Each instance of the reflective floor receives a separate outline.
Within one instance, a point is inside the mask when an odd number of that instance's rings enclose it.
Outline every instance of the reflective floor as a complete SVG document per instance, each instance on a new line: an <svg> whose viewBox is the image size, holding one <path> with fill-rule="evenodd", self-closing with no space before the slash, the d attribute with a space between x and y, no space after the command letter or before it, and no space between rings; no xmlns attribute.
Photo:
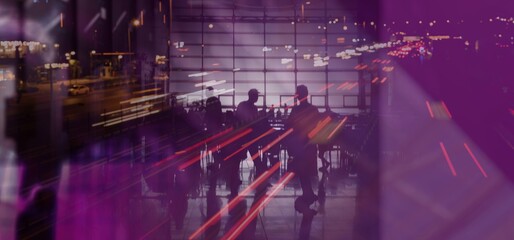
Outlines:
<svg viewBox="0 0 514 240"><path fill-rule="evenodd" d="M242 239L316 239L352 239L355 213L357 188L357 174L348 175L343 171L336 152L327 153L326 157L332 160L332 167L312 178L313 187L320 199L310 207L315 211L303 215L295 209L295 201L302 193L298 179L286 172L285 159L269 170L277 170L267 176L270 185L263 192L249 185L256 180L253 162L248 159L240 163L240 177L242 183L238 191L244 196L236 201L231 197L229 188L225 180L218 178L215 184L208 184L211 173L206 167L212 159L210 155L203 155L200 162L201 171L194 173L190 171L177 171L171 181L160 172L149 174L150 165L129 161L136 156L135 149L128 151L114 151L111 156L89 164L82 164L76 159L62 164L59 177L47 181L47 185L57 189L55 222L38 230L31 229L29 237L35 237L54 226L56 239L189 239L225 239L232 229L243 225L245 230L237 234ZM39 187L34 187L25 196L19 191L19 181L25 169L15 165L3 165L0 170L5 181L2 186L1 219L5 224L1 224L2 232L7 239L14 237L16 218L22 209L26 209L29 199L37 198L34 194ZM75 157L86 161L98 146L93 146ZM256 205L262 205L248 224L238 222L246 214L243 219L251 219L247 215L256 209ZM219 212L221 217L206 227L201 227L213 214ZM235 202L234 207L226 210L229 201ZM159 191L171 187L173 192ZM290 176L284 181L284 176ZM108 145L116 141L109 141Z"/></svg>

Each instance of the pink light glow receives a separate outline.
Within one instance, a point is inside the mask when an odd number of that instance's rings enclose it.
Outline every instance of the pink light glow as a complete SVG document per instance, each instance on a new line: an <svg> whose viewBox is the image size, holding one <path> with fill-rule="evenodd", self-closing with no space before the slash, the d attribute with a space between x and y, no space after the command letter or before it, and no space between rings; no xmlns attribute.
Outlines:
<svg viewBox="0 0 514 240"><path fill-rule="evenodd" d="M312 130L308 133L309 140L310 139L311 139L319 133L331 120L330 116L327 116L327 117L317 124L317 126Z"/></svg>
<svg viewBox="0 0 514 240"><path fill-rule="evenodd" d="M251 131L252 133L252 129L246 129L246 130L240 133L217 146L217 144L213 144L216 145L207 150L207 152L215 150L217 148L222 148L233 142L250 133ZM178 169L181 170L182 170L188 167L201 159L201 156L196 156L191 159L180 165L179 165Z"/></svg>
<svg viewBox="0 0 514 240"><path fill-rule="evenodd" d="M246 216L240 219L221 239L223 240L232 239L236 239L241 233L248 225L252 221L256 218L258 214L271 200L294 176L295 174L291 172L288 172L280 179L267 196L263 198L256 204L250 209Z"/></svg>
<svg viewBox="0 0 514 240"><path fill-rule="evenodd" d="M240 148L236 151L225 158L224 159L225 161L231 158L238 153L246 149L247 146L252 144L256 142L262 138L270 134L275 131L277 131L273 128L269 129L269 130L262 134L258 137L247 143L246 143Z"/></svg>
<svg viewBox="0 0 514 240"><path fill-rule="evenodd" d="M330 88L335 84L333 83L329 83L331 84L327 84L325 87L321 88L318 92L322 92Z"/></svg>
<svg viewBox="0 0 514 240"><path fill-rule="evenodd" d="M488 177L486 173L481 165L478 161L473 153L469 147L465 142L464 145L464 146L471 157L481 172L483 176L487 178Z"/></svg>
<svg viewBox="0 0 514 240"><path fill-rule="evenodd" d="M454 176L458 175L457 174L453 165L453 164L450 159L447 152L445 147L443 143L441 142L440 141L440 146L447 162L450 169L453 175Z"/></svg>
<svg viewBox="0 0 514 240"><path fill-rule="evenodd" d="M266 171L253 182L239 194L226 205L221 209L201 226L192 234L190 235L188 239L193 239L198 238L200 234L206 230L209 227L213 225L218 222L221 218L222 213L231 210L242 200L244 196L246 196L258 186L266 180L279 169L281 164L282 163L278 162L268 170Z"/></svg>
<svg viewBox="0 0 514 240"><path fill-rule="evenodd" d="M434 119L434 113L433 112L430 104L429 101L426 101L426 105L428 109L429 113L432 119L433 117Z"/></svg>
<svg viewBox="0 0 514 240"><path fill-rule="evenodd" d="M189 152L194 149L203 145L204 144L222 136L232 131L233 129L234 128L230 128L223 131L204 140L199 142L194 145L187 148L183 150L178 152L174 155L169 156L155 163L153 166L158 166L164 163L173 159L179 155Z"/></svg>
<svg viewBox="0 0 514 240"><path fill-rule="evenodd" d="M348 117L345 117L345 118L340 121L340 122L336 127L329 135L327 139L331 139L335 133L339 130L339 128L343 126L343 124L347 121Z"/></svg>
<svg viewBox="0 0 514 240"><path fill-rule="evenodd" d="M452 116L449 110L444 102L445 101L442 101L442 105L448 115L448 116L451 120Z"/></svg>
<svg viewBox="0 0 514 240"><path fill-rule="evenodd" d="M271 142L262 149L261 152L263 154L276 144L282 140L294 131L293 130L292 128L288 130ZM252 161L258 157L259 153L257 153L252 156Z"/></svg>

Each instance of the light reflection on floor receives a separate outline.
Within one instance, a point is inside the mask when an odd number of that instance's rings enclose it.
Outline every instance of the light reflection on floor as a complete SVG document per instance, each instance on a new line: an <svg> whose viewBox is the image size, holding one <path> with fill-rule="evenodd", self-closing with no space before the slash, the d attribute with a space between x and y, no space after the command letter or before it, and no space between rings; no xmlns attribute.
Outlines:
<svg viewBox="0 0 514 240"><path fill-rule="evenodd" d="M206 195L209 188L205 181L197 188L188 193L186 211L182 229L177 229L176 220L171 212L175 205L171 204L165 195L152 191L150 184L141 177L141 167L137 165L104 162L99 164L83 165L66 163L62 165L60 179L51 187L58 189L57 208L56 239L140 239L143 235L145 239L172 239L186 239L205 221L208 204ZM337 169L339 163L334 162L333 170L327 174L326 189L326 201L323 207L317 202L312 207L320 212L313 219L311 227L311 239L348 239L352 237L353 220L355 213L356 178L341 177ZM299 235L302 215L294 210L294 199L302 194L299 184L294 178L269 204L259 215L256 226L255 239L297 239ZM14 239L14 226L17 213L21 208L22 199L16 203L17 192L5 193L3 185L0 206L1 229L2 235L8 239ZM243 189L255 178L252 162L244 161L241 165L241 178L243 183L239 190ZM216 187L216 199L223 207L228 201L229 192L224 181L218 180ZM224 234L230 216L223 212L218 237ZM1 166L1 174L19 172L19 166ZM243 201L247 211L253 202L253 193ZM319 180L323 177L320 172L318 178L313 185L317 191ZM275 183L279 178L278 174L271 177L270 183ZM279 173L283 174L285 170L281 169Z"/></svg>

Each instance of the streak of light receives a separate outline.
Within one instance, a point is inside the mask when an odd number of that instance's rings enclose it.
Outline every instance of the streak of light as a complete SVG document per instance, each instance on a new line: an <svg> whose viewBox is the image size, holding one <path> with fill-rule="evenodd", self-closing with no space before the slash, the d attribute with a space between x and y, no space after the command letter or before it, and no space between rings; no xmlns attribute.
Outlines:
<svg viewBox="0 0 514 240"><path fill-rule="evenodd" d="M358 84L358 82L354 83L350 85L349 84L347 89L350 90L357 86Z"/></svg>
<svg viewBox="0 0 514 240"><path fill-rule="evenodd" d="M219 95L232 92L236 90L232 88L233 89L227 89L229 90L222 89L219 91L215 91L215 94L213 95Z"/></svg>
<svg viewBox="0 0 514 240"><path fill-rule="evenodd" d="M159 12L162 12L162 1L159 1Z"/></svg>
<svg viewBox="0 0 514 240"><path fill-rule="evenodd" d="M201 90L193 92L180 95L177 96L177 99L187 98L189 96L194 96L199 97L199 95L203 95L206 91L206 89L202 90Z"/></svg>
<svg viewBox="0 0 514 240"><path fill-rule="evenodd" d="M219 146L215 144L216 145L207 150L207 152L212 151L219 148L219 149L223 148L228 145L241 138L246 135L247 135L252 131L251 127L250 129L246 129L246 130L240 133L239 133L226 141L220 144ZM181 170L182 170L188 167L196 162L200 160L201 156L195 156L195 157L179 165L178 169Z"/></svg>
<svg viewBox="0 0 514 240"><path fill-rule="evenodd" d="M293 96L289 98L288 98L283 102L282 103L284 104L292 100L294 100L294 99L296 96L297 95Z"/></svg>
<svg viewBox="0 0 514 240"><path fill-rule="evenodd" d="M102 125L105 127L110 126L124 122L132 120L150 115L160 112L160 110L153 110L155 111L147 112L149 111L144 112L140 112L119 117L105 121L93 124L92 126L94 127Z"/></svg>
<svg viewBox="0 0 514 240"><path fill-rule="evenodd" d="M471 157L481 172L484 177L486 178L488 177L486 173L481 165L478 161L477 159L469 147L465 142L464 145L464 146Z"/></svg>
<svg viewBox="0 0 514 240"><path fill-rule="evenodd" d="M328 140L332 138L343 125L346 121L347 121L348 117L345 117L345 118L341 120L334 130L330 133L327 139Z"/></svg>
<svg viewBox="0 0 514 240"><path fill-rule="evenodd" d="M185 149L178 152L174 155L169 156L153 164L154 167L157 166L161 165L166 162L178 156L191 151L213 140L229 133L234 130L232 127L231 127L206 139L199 142Z"/></svg>
<svg viewBox="0 0 514 240"><path fill-rule="evenodd" d="M333 83L332 83L325 85L325 86L318 91L318 92L322 92L330 88L335 84Z"/></svg>
<svg viewBox="0 0 514 240"><path fill-rule="evenodd" d="M428 109L429 113L432 119L433 117L434 119L434 113L433 112L430 104L429 101L426 101L426 105Z"/></svg>
<svg viewBox="0 0 514 240"><path fill-rule="evenodd" d="M292 103L294 104L289 106L285 108L283 109L286 110L293 108L295 103ZM308 96L306 97L305 97L301 99L299 99L299 103L300 102L307 100ZM296 95L295 97L297 97Z"/></svg>
<svg viewBox="0 0 514 240"><path fill-rule="evenodd" d="M49 23L44 27L43 32L48 32L60 23L60 15L55 18Z"/></svg>
<svg viewBox="0 0 514 240"><path fill-rule="evenodd" d="M84 33L88 32L92 26L97 22L100 17L100 13L97 13L90 21L86 27L84 29Z"/></svg>
<svg viewBox="0 0 514 240"><path fill-rule="evenodd" d="M345 86L349 84L349 82L344 82L344 83L337 87L336 90L338 90L345 87Z"/></svg>
<svg viewBox="0 0 514 240"><path fill-rule="evenodd" d="M514 145L510 142L506 136L504 136L504 131L500 130L502 129L498 129L496 130L497 132L500 136L506 143L510 148L514 150Z"/></svg>
<svg viewBox="0 0 514 240"><path fill-rule="evenodd" d="M376 77L372 80L372 83L375 83L379 81L379 79L380 78Z"/></svg>
<svg viewBox="0 0 514 240"><path fill-rule="evenodd" d="M386 77L385 77L380 81L382 84L386 82L388 78Z"/></svg>
<svg viewBox="0 0 514 240"><path fill-rule="evenodd" d="M163 221L158 224L153 228L149 231L139 238L140 239L142 240L148 238L150 236L156 231L171 220L170 217L166 217Z"/></svg>
<svg viewBox="0 0 514 240"><path fill-rule="evenodd" d="M309 140L310 139L311 139L319 133L324 127L329 124L331 120L330 116L328 116L320 122L318 122L317 126L308 133Z"/></svg>
<svg viewBox="0 0 514 240"><path fill-rule="evenodd" d="M457 174L454 167L452 162L451 161L449 157L446 149L443 143L441 142L440 141L440 146L446 160L451 171L453 176L456 176Z"/></svg>
<svg viewBox="0 0 514 240"><path fill-rule="evenodd" d="M112 32L116 31L116 30L123 20L127 14L127 11L124 11L117 20L115 25L112 31Z"/></svg>
<svg viewBox="0 0 514 240"><path fill-rule="evenodd" d="M240 219L221 239L223 240L232 239L236 239L241 233L248 225L252 221L256 218L259 213L271 200L275 196L295 175L293 172L288 172L281 178L273 188L269 194L263 198L256 204L250 209L246 216Z"/></svg>
<svg viewBox="0 0 514 240"><path fill-rule="evenodd" d="M144 10L140 11L140 19L141 25L144 25L144 11L142 11Z"/></svg>
<svg viewBox="0 0 514 240"><path fill-rule="evenodd" d="M442 105L448 115L448 116L451 120L452 116L449 110L444 102L445 101L442 101Z"/></svg>
<svg viewBox="0 0 514 240"><path fill-rule="evenodd" d="M270 134L275 131L277 131L273 128L269 129L269 130L262 134L258 137L247 143L246 143L240 148L236 151L225 158L224 157L224 161L225 161L231 158L238 153L246 149L246 147L256 142L266 136Z"/></svg>
<svg viewBox="0 0 514 240"><path fill-rule="evenodd" d="M61 13L60 16L60 28L63 28L64 24L63 19L63 13Z"/></svg>
<svg viewBox="0 0 514 240"><path fill-rule="evenodd" d="M203 72L199 73L189 74L188 77L200 77L204 76L209 75L209 72Z"/></svg>
<svg viewBox="0 0 514 240"><path fill-rule="evenodd" d="M246 188L233 199L229 202L221 209L209 219L201 226L194 232L190 235L188 239L194 239L199 237L201 233L203 233L209 227L221 220L221 216L223 212L231 211L237 204L243 200L243 197L247 196L255 189L260 185L279 169L281 164L282 163L278 162L268 170L264 172L254 181Z"/></svg>
<svg viewBox="0 0 514 240"><path fill-rule="evenodd" d="M133 92L133 94L138 94L150 92L157 91L161 89L162 88L154 88L150 89L138 91Z"/></svg>
<svg viewBox="0 0 514 240"><path fill-rule="evenodd" d="M121 101L120 104L128 103L133 104L134 104L146 101L153 100L157 99L162 98L168 95L169 94L161 94L157 95L149 95L136 98L134 98L127 100Z"/></svg>
<svg viewBox="0 0 514 240"><path fill-rule="evenodd" d="M109 112L100 114L100 116L105 116L121 112L128 111L130 110L132 112L141 110L149 108L153 106L153 104L147 104L149 105L137 106L136 106L125 108L122 109Z"/></svg>
<svg viewBox="0 0 514 240"><path fill-rule="evenodd" d="M289 135L293 132L293 129L291 128L282 134L274 140L268 144L263 148L262 147L261 153L263 154L269 150L269 149ZM252 156L252 161L258 157L259 153L259 152Z"/></svg>

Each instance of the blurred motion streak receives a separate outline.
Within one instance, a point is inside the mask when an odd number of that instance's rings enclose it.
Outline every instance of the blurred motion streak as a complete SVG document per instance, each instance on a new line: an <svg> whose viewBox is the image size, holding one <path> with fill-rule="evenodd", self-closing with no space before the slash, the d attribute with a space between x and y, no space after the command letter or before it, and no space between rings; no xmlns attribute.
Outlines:
<svg viewBox="0 0 514 240"><path fill-rule="evenodd" d="M457 175L457 174L451 161L449 157L446 149L443 143L441 142L440 141L440 146L446 160L451 171L454 177L455 176Z"/></svg>
<svg viewBox="0 0 514 240"><path fill-rule="evenodd" d="M246 216L240 219L228 232L228 233L221 238L223 240L232 239L236 239L241 233L248 225L252 221L256 218L259 213L271 200L275 196L295 175L293 172L288 172L280 179L270 192L249 210Z"/></svg>
<svg viewBox="0 0 514 240"><path fill-rule="evenodd" d="M332 120L329 115L327 117L317 124L317 126L312 130L308 133L309 140L310 139L311 139L319 133L324 127L328 125L328 123Z"/></svg>
<svg viewBox="0 0 514 240"><path fill-rule="evenodd" d="M239 149L225 158L224 159L225 161L231 158L238 153L246 149L246 147L252 144L253 144L262 138L270 134L275 131L277 131L273 128L269 129L269 130L262 134L258 137L247 143L246 143Z"/></svg>
<svg viewBox="0 0 514 240"><path fill-rule="evenodd" d="M486 178L488 177L486 173L481 165L478 161L477 159L469 147L465 142L464 145L464 146L471 157L481 172L484 177Z"/></svg>
<svg viewBox="0 0 514 240"><path fill-rule="evenodd" d="M433 117L434 119L434 114L432 110L431 105L428 100L427 102L426 100L426 105L428 109L429 113L432 119Z"/></svg>
<svg viewBox="0 0 514 240"><path fill-rule="evenodd" d="M271 142L264 147L262 149L260 153L259 152L257 153L252 156L252 161L257 158L259 154L263 154L269 150L269 149L282 140L293 132L293 130L292 128L288 130Z"/></svg>
<svg viewBox="0 0 514 240"><path fill-rule="evenodd" d="M253 191L258 186L269 178L273 174L280 168L281 162L277 162L277 163L273 165L270 169L266 171L253 182L239 194L235 198L230 201L221 209L201 226L192 234L189 237L189 239L194 239L199 237L201 233L205 231L209 227L221 220L221 216L223 212L231 211L244 197L249 195L251 191Z"/></svg>
<svg viewBox="0 0 514 240"><path fill-rule="evenodd" d="M233 131L233 128L229 128L225 130L210 137L191 146L183 150L176 153L175 155L169 156L155 163L153 166L157 166L161 165L166 162L178 156L179 155L189 152L215 139L227 134L232 131Z"/></svg>
<svg viewBox="0 0 514 240"><path fill-rule="evenodd" d="M441 103L444 109L448 115L448 116L451 120L452 116L449 110L443 100Z"/></svg>
<svg viewBox="0 0 514 240"><path fill-rule="evenodd" d="M328 140L330 140L335 134L343 125L346 121L347 121L348 117L345 117L345 118L340 121L340 122L329 135L327 139Z"/></svg>
<svg viewBox="0 0 514 240"><path fill-rule="evenodd" d="M207 150L207 152L212 151L217 148L221 149L222 148L228 145L246 135L253 131L252 130L251 128L249 129L247 129L233 137L222 143L218 146L215 144L213 145L216 145ZM201 159L201 156L197 156L185 162L178 166L179 170L182 170L188 167Z"/></svg>

